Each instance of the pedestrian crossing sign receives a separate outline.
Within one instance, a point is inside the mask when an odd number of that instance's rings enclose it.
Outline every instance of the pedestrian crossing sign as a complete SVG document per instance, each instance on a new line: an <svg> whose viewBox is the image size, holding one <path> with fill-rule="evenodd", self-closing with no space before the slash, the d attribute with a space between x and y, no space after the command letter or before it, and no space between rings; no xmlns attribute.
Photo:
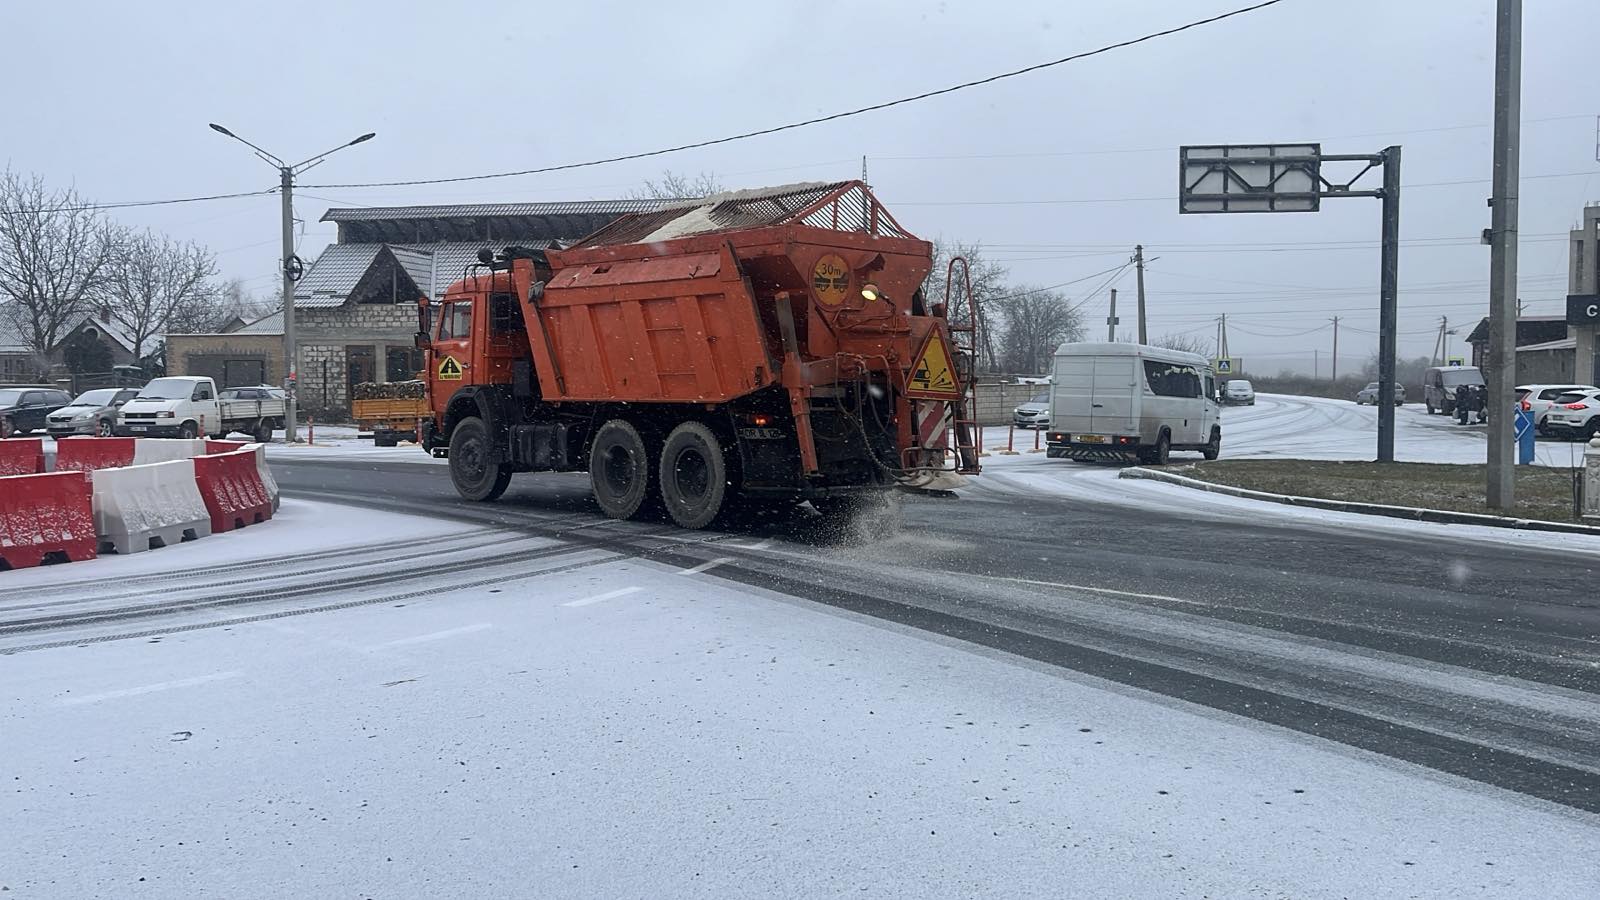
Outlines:
<svg viewBox="0 0 1600 900"><path fill-rule="evenodd" d="M947 343L937 330L931 332L918 357L907 385L908 396L926 399L959 399L960 395Z"/></svg>
<svg viewBox="0 0 1600 900"><path fill-rule="evenodd" d="M438 379L444 381L452 381L461 380L463 376L462 367L454 357L447 355L442 359L437 368Z"/></svg>
<svg viewBox="0 0 1600 900"><path fill-rule="evenodd" d="M1233 362L1232 358L1218 358L1215 362L1215 372L1220 375L1231 374L1233 370Z"/></svg>

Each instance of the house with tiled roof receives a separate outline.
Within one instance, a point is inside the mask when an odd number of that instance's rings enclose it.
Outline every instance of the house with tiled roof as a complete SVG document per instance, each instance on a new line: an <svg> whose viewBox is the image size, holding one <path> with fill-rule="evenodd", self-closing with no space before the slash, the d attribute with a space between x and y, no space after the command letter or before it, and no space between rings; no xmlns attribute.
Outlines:
<svg viewBox="0 0 1600 900"><path fill-rule="evenodd" d="M294 291L299 403L308 413L346 413L353 386L360 382L410 380L421 367L420 352L415 349L416 301L422 296L441 297L449 285L463 277L482 249L498 250L510 245L542 249L568 244L606 226L623 214L657 209L658 201L578 201L437 206L333 208L321 220L337 225L337 238L305 270ZM283 324L281 311L224 335L168 335L168 372L174 374L209 374L225 385L247 373L263 373L250 383L279 383Z"/></svg>

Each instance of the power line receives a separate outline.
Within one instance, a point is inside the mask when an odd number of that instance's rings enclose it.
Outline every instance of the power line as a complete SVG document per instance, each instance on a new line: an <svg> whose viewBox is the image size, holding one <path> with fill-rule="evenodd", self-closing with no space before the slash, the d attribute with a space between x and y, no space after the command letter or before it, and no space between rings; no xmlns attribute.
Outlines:
<svg viewBox="0 0 1600 900"><path fill-rule="evenodd" d="M123 201L104 203L90 203L22 209L0 210L9 213L31 213L68 212L160 206L270 195L277 192L277 187L258 191L153 200Z"/></svg>
<svg viewBox="0 0 1600 900"><path fill-rule="evenodd" d="M392 187L465 182L562 171L654 157L788 131L886 109L992 83L1114 51L1193 29L1275 5L1284 0L1264 0L1254 4L1171 28L1038 64L906 97L772 127L665 148L576 163L570 163L509 172L438 178L382 182L306 185L313 189Z"/></svg>

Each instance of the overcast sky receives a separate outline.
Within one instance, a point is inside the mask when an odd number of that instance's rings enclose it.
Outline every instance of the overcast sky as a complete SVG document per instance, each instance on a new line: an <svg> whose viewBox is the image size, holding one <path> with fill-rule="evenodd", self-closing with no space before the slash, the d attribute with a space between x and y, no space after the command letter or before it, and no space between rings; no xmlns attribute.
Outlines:
<svg viewBox="0 0 1600 900"><path fill-rule="evenodd" d="M1326 153L1372 153L1394 142L1404 147L1400 318L1402 355L1428 354L1441 314L1470 328L1486 310L1488 253L1475 239L1488 223L1494 0L1289 0L1271 8L1154 42L895 109L709 149L549 175L400 189L304 188L295 210L305 224L299 255L311 260L334 235L319 219L328 206L614 198L663 169L715 173L729 188L858 176L865 154L872 184L897 218L917 235L980 242L1022 282L1057 285L1122 264L1136 242L1146 245L1151 334L1181 331L1212 338L1217 314L1229 314L1231 351L1257 371L1310 367L1316 349L1326 375L1333 315L1343 316L1340 357L1354 367L1376 349L1379 201L1328 200L1319 214L1178 216L1175 200L1179 144L1322 141ZM1041 62L1245 5L1245 0L1121 0L1117 2L633 3L52 3L18 0L0 10L8 48L0 101L8 116L4 162L105 203L243 191L273 186L276 172L206 126L212 120L293 161L371 130L377 139L342 152L301 179L307 185L456 176L574 162L722 136L882 101ZM1600 201L1593 60L1600 47L1600 4L1589 0L1532 0L1524 22L1521 290L1530 314L1563 312L1568 230L1587 201ZM279 207L270 196L116 212L120 221L208 244L223 270L261 293L274 290ZM1093 336L1104 334L1105 294L1083 306ZM1123 321L1132 325L1132 271L1118 283ZM1080 300L1103 278L1065 288Z"/></svg>

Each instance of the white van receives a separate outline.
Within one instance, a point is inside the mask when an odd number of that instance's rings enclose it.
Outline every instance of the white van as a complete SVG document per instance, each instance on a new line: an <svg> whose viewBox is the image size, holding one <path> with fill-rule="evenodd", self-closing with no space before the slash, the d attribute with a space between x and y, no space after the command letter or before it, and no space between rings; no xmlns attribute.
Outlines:
<svg viewBox="0 0 1600 900"><path fill-rule="evenodd" d="M1199 355L1131 343L1064 343L1055 353L1047 456L1055 458L1096 459L1136 459L1145 463L1166 464L1170 450L1199 450L1208 459L1216 459L1220 451L1221 436L1214 376L1207 361Z"/></svg>

